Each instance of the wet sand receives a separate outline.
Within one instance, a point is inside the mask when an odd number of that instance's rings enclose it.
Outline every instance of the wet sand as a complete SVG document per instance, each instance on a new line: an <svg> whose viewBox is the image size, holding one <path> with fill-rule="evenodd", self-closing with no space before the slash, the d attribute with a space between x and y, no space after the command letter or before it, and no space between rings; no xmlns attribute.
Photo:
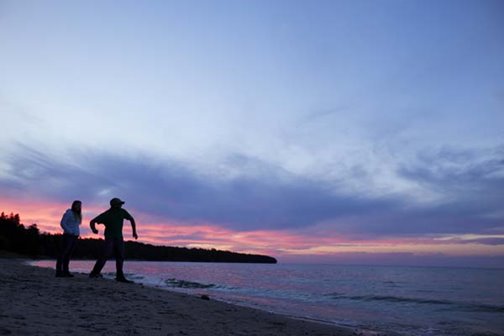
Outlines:
<svg viewBox="0 0 504 336"><path fill-rule="evenodd" d="M336 336L369 335L360 331L295 319L212 300L205 300L200 297L147 287L140 284L127 284L105 279L90 279L84 274L75 274L75 278L55 278L53 270L25 265L21 259L0 259L0 335L102 335L106 336L119 335L182 335L209 336L232 335L266 335L313 336L332 335Z"/></svg>
<svg viewBox="0 0 504 336"><path fill-rule="evenodd" d="M90 279L84 274L75 274L75 278L55 278L53 270L25 265L21 259L0 259L0 335L164 335L286 335L336 335L340 336L359 335L357 331L302 320L298 320L253 309L236 306L213 300L205 300L200 297L182 294L159 289L146 287L140 284L127 284L105 279Z"/></svg>

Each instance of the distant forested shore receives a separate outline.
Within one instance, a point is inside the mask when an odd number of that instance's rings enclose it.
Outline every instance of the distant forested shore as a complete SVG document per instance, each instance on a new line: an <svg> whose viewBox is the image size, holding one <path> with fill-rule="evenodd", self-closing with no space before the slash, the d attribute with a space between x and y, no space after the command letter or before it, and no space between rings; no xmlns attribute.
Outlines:
<svg viewBox="0 0 504 336"><path fill-rule="evenodd" d="M244 263L277 263L276 259L272 257L263 255L247 254L211 249L191 248L160 246L128 241L126 245L126 258L132 260L156 261L213 262ZM0 250L18 253L33 258L56 258L60 250L62 234L41 233L36 224L26 226L21 223L19 213L6 215L3 211L0 215ZM73 256L74 259L96 259L102 250L103 239L80 238Z"/></svg>

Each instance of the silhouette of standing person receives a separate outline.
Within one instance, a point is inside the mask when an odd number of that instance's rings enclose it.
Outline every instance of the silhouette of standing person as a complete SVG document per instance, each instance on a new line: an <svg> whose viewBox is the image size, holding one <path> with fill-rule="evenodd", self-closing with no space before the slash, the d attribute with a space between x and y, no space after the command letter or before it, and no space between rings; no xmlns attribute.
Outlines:
<svg viewBox="0 0 504 336"><path fill-rule="evenodd" d="M57 259L56 268L56 277L73 277L69 270L69 262L77 243L80 232L79 227L82 220L82 216L81 212L82 202L76 199L72 204L70 209L67 209L62 218L60 224L63 230L62 243L61 251Z"/></svg>
<svg viewBox="0 0 504 336"><path fill-rule="evenodd" d="M125 252L123 236L122 232L124 219L130 220L133 238L137 239L136 224L134 219L122 206L125 202L117 198L113 198L110 202L110 208L90 221L90 226L93 233L98 234L95 224L105 224L105 241L102 253L96 262L93 269L89 275L90 278L96 278L101 277L101 271L110 255L114 252L116 261L116 281L128 283L133 282L126 279L123 272L124 254Z"/></svg>

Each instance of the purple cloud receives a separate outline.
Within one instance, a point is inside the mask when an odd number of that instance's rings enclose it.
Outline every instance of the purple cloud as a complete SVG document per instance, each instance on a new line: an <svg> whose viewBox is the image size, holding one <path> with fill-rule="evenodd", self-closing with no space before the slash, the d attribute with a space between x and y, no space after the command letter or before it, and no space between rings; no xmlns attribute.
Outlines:
<svg viewBox="0 0 504 336"><path fill-rule="evenodd" d="M407 179L431 186L449 195L449 201L421 207L411 203L401 196L373 197L360 194L351 195L330 188L324 183L293 174L257 159L244 156L234 157L246 169L253 169L236 178L224 178L210 172L200 173L175 160L159 160L148 156L126 157L95 152L79 153L72 157L56 159L39 151L21 146L19 151L8 159L10 171L7 177L0 177L0 187L13 195L30 193L63 201L78 198L89 203L103 203L105 207L111 195L127 199L128 206L161 218L182 220L188 223L213 222L238 230L305 228L323 222L331 224L335 232L362 235L412 235L458 233L504 233L503 218L500 205L504 195L504 179L501 152L497 151L497 156L482 160L474 151L463 155L447 152L425 159L416 167L401 168L399 173ZM441 169L436 165L442 160L450 162L460 161L463 169Z"/></svg>

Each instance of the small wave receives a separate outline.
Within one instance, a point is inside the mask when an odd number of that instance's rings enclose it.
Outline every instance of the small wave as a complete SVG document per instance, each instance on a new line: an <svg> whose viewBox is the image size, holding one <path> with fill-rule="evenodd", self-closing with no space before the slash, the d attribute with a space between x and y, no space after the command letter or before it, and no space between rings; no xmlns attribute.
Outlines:
<svg viewBox="0 0 504 336"><path fill-rule="evenodd" d="M461 304L461 310L471 312L476 312L495 313L504 313L504 306L483 305L481 304Z"/></svg>
<svg viewBox="0 0 504 336"><path fill-rule="evenodd" d="M449 305L453 304L453 302L442 300L427 299L411 298L406 297L388 296L376 296L370 295L372 296L352 296L347 298L354 300L367 301L385 301L399 303L417 303L424 304L445 305Z"/></svg>
<svg viewBox="0 0 504 336"><path fill-rule="evenodd" d="M352 296L342 295L338 293L332 293L328 295L334 299L343 299L359 301L383 301L397 303L413 303L428 304L449 305L454 303L450 301L428 299L410 298L406 297L390 296L370 295L356 296Z"/></svg>
<svg viewBox="0 0 504 336"><path fill-rule="evenodd" d="M504 313L504 306L487 305L483 304L457 302L446 300L425 299L405 297L393 296L366 295L362 296L351 296L341 295L337 293L333 293L329 295L334 299L343 299L368 302L377 301L396 303L410 303L434 305L441 305L450 306L450 310L456 310L476 312Z"/></svg>
<svg viewBox="0 0 504 336"><path fill-rule="evenodd" d="M181 288L191 288L198 289L213 288L217 286L213 284L205 284L183 280L180 280L172 278L170 279L165 280L165 284L170 287Z"/></svg>

